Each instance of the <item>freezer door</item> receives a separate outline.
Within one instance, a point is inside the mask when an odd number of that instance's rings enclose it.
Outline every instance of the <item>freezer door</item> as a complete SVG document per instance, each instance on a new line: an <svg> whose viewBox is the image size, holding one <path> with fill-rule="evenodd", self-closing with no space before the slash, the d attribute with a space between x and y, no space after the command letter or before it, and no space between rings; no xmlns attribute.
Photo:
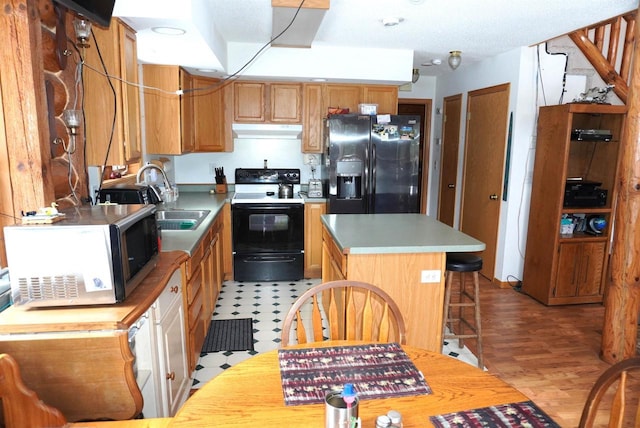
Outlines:
<svg viewBox="0 0 640 428"><path fill-rule="evenodd" d="M420 120L418 116L391 116L391 120L387 123L375 122L372 126L371 139L372 143L370 167L371 173L371 196L369 202L369 213L419 213L420 189Z"/></svg>
<svg viewBox="0 0 640 428"><path fill-rule="evenodd" d="M333 115L328 118L329 146L329 204L328 209L329 213L365 213L367 205L369 188L369 160L371 120L369 116L349 114L350 115Z"/></svg>

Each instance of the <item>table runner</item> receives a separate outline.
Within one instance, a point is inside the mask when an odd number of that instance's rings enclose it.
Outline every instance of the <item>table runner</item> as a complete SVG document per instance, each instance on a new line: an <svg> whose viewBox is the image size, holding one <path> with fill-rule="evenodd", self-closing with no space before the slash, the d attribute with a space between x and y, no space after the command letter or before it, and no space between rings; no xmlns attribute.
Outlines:
<svg viewBox="0 0 640 428"><path fill-rule="evenodd" d="M457 412L430 417L430 420L436 428L466 428L487 427L504 428L519 427L542 428L560 428L560 426L555 422L543 411L539 408L531 401L526 401Z"/></svg>
<svg viewBox="0 0 640 428"><path fill-rule="evenodd" d="M359 399L431 394L431 389L413 363L398 343L380 344L321 348L279 349L278 354L282 386L286 405L321 403L328 392L342 390L344 383L353 383Z"/></svg>

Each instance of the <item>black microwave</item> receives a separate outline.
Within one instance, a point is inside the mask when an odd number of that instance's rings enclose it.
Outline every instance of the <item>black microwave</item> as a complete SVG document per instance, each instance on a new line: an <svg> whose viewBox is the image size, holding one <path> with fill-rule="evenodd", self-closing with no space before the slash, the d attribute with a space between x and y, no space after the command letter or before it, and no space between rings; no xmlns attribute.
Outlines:
<svg viewBox="0 0 640 428"><path fill-rule="evenodd" d="M157 208L153 205L102 205L73 208L61 211L61 220L52 224L23 224L4 227L6 251L10 273L11 293L14 304L39 307L108 304L122 302L156 265L159 251L158 231L155 214Z"/></svg>

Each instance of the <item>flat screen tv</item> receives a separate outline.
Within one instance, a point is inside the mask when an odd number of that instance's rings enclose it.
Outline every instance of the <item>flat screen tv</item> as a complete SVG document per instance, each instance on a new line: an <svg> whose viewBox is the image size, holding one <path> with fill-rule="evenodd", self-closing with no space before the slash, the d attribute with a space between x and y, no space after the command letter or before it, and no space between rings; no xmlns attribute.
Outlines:
<svg viewBox="0 0 640 428"><path fill-rule="evenodd" d="M109 27L113 11L115 0L54 0L55 2L64 6L68 9L82 16L88 20L100 26L107 28Z"/></svg>

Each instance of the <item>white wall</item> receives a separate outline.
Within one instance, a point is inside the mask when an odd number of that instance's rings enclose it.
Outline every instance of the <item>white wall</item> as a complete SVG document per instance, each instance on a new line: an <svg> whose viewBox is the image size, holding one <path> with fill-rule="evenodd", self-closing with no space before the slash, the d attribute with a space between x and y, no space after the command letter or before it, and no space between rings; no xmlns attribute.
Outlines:
<svg viewBox="0 0 640 428"><path fill-rule="evenodd" d="M463 94L463 108L461 122L458 173L458 182L462 183L463 170L467 95L470 91L510 82L509 112L512 116L510 160L506 201L501 201L499 232L496 259L495 276L498 280L513 283L522 277L527 230L531 185L535 155L535 142L538 105L559 103L563 88L562 83L566 56L546 54L542 47L520 48L475 64L464 65L454 72L438 78L434 110L442 107L444 97L459 94ZM584 91L584 79L568 77L563 102L570 102L580 91ZM430 183L430 205L435 207L438 201L439 174ZM440 137L442 133L442 118L438 115L434 123L434 135ZM455 224L459 226L461 195L457 193ZM439 161L441 155L439 146L433 145L431 159Z"/></svg>
<svg viewBox="0 0 640 428"><path fill-rule="evenodd" d="M303 164L303 157L300 140L236 139L234 143L234 151L229 153L197 153L172 157L175 164L175 183L180 184L193 184L214 183L214 175L212 171L214 167L224 167L228 183L234 183L234 172L236 168L262 168L264 159L267 159L269 168L301 168L301 182L306 184L311 176L310 166ZM315 176L319 179L319 169Z"/></svg>

